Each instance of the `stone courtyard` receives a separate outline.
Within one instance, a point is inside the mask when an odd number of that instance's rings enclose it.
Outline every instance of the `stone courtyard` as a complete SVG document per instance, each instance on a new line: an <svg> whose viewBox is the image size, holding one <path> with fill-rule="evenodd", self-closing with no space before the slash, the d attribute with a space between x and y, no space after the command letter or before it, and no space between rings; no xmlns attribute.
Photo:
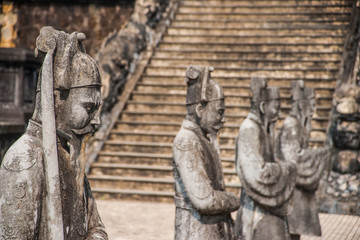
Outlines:
<svg viewBox="0 0 360 240"><path fill-rule="evenodd" d="M174 238L174 227L175 205L171 203L159 203L151 202L129 201L103 200L97 200L98 209L107 230L110 240L138 240L142 239L151 240L169 240ZM356 240L360 239L360 216L329 214L320 214L320 219L323 231L322 237L317 237L303 236L300 240ZM235 218L234 212L232 217Z"/></svg>

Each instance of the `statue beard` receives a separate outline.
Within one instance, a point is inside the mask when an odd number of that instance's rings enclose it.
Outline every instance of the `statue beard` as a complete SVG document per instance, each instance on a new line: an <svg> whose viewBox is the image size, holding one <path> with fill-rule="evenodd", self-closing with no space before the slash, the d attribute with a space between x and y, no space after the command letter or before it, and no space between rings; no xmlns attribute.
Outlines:
<svg viewBox="0 0 360 240"><path fill-rule="evenodd" d="M71 129L71 130L74 134L82 136L87 134L95 132L95 126L91 124L87 125L86 127L79 129Z"/></svg>

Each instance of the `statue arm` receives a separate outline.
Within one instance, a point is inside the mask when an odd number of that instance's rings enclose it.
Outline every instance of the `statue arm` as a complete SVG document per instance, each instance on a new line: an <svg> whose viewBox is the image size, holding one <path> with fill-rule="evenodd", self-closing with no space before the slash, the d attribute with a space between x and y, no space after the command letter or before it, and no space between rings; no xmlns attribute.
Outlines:
<svg viewBox="0 0 360 240"><path fill-rule="evenodd" d="M296 171L296 165L291 162L281 162L277 163L273 162L266 162L262 154L262 144L264 144L260 138L260 128L255 124L246 119L240 128L239 135L237 141L236 166L238 174L246 192L253 200L266 207L271 208L276 208L285 204L292 195L295 183Z"/></svg>
<svg viewBox="0 0 360 240"><path fill-rule="evenodd" d="M199 213L212 215L229 213L238 209L240 205L240 200L236 195L232 193L214 189L204 167L203 162L204 155L203 154L203 150L199 141L193 141L194 144L190 144L191 148L187 149L177 147L176 141L174 144L173 152L175 165L178 171L186 194L192 205Z"/></svg>
<svg viewBox="0 0 360 240"><path fill-rule="evenodd" d="M105 228L104 224L103 224L97 209L96 203L91 191L90 186L86 177L85 175L85 188L87 199L88 220L88 233L86 239L87 240L107 240L108 236L105 230Z"/></svg>
<svg viewBox="0 0 360 240"><path fill-rule="evenodd" d="M317 190L319 182L322 176L322 174L327 164L330 159L331 148L327 146L322 148L314 149L304 149L298 153L297 166L298 170L298 174L296 182L296 185L299 187L309 191L313 191Z"/></svg>
<svg viewBox="0 0 360 240"><path fill-rule="evenodd" d="M299 187L309 191L313 191L317 189L323 171L329 160L330 156L330 147L326 147L315 149L308 149L302 148L299 136L300 134L296 125L284 125L283 129L280 136L280 148L283 155L285 161L296 161L298 175L297 176L296 183L297 187Z"/></svg>

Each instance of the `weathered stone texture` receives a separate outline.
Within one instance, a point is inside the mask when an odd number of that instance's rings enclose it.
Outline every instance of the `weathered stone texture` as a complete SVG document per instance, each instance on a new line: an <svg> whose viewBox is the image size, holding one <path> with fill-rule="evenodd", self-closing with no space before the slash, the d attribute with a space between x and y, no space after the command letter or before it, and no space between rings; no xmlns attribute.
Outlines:
<svg viewBox="0 0 360 240"><path fill-rule="evenodd" d="M43 26L50 25L57 29L67 32L80 31L86 35L88 40L84 43L86 48L89 49L89 54L93 56L99 49L102 41L108 34L123 27L126 23L133 11L134 0L128 1L115 1L111 4L91 3L77 3L69 4L59 3L54 1L50 3L41 1L37 3L21 2L14 3L14 9L17 13L18 20L15 29L17 33L17 38L13 41L17 47L32 49L36 48L34 40Z"/></svg>
<svg viewBox="0 0 360 240"><path fill-rule="evenodd" d="M360 173L354 174L355 175L347 174L342 174L332 171L328 174L325 174L320 182L319 189L316 194L317 201L321 212L341 214L349 214L360 215L360 205L358 200L360 196Z"/></svg>

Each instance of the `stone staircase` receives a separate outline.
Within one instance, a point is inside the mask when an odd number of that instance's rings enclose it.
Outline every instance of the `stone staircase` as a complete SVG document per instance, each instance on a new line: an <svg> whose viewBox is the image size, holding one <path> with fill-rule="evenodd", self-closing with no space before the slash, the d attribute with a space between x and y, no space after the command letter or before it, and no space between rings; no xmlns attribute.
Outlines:
<svg viewBox="0 0 360 240"><path fill-rule="evenodd" d="M249 90L250 76L262 76L267 78L270 86L279 86L282 100L280 125L290 109L290 80L303 79L307 86L316 87L317 109L312 123L311 146L323 145L330 110L332 98L342 55L344 39L348 29L353 1L341 0L219 0L182 0L173 21L152 55L151 59L109 135L91 168L89 178L94 194L99 198L111 197L122 199L133 199L161 201L172 201L173 191L173 181L171 160L172 154L172 142L180 127L185 114L185 100L186 86L184 82L185 69L189 64L208 65L215 67L212 77L222 84L226 98L226 115L227 121L220 134L221 154L226 185L228 190L238 193L241 185L234 169L234 141L241 123L248 113L250 105Z"/></svg>

